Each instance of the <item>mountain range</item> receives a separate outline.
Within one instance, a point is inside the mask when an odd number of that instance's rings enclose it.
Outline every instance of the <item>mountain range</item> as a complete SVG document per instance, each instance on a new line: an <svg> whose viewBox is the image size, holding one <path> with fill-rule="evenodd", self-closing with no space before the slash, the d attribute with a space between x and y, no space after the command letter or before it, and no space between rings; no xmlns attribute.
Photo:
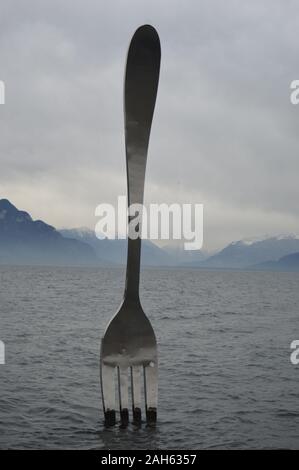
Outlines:
<svg viewBox="0 0 299 470"><path fill-rule="evenodd" d="M91 229L65 229L57 230L52 226L40 220L34 220L27 212L17 209L8 199L0 199L0 264L77 265L87 265L98 266L126 264L127 240L111 240L107 239L99 240ZM299 271L299 238L295 235L280 235L248 240L235 241L211 256L201 251L183 251L182 246L172 245L161 247L145 239L142 244L142 264L149 266L159 266L188 267L202 269L241 269L264 270L282 270Z"/></svg>

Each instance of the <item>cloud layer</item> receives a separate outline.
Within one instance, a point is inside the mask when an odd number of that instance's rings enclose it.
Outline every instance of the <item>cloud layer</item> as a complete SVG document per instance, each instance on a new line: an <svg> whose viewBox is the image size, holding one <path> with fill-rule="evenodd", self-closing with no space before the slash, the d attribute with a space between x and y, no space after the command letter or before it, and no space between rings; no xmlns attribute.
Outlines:
<svg viewBox="0 0 299 470"><path fill-rule="evenodd" d="M77 1L56 0L16 2L6 0L2 8L0 31L0 79L6 83L6 104L0 107L0 196L8 198L20 208L30 211L34 218L41 218L57 226L95 226L94 208L101 202L111 202L126 191L122 98L124 65L128 43L135 29L142 23L152 23L160 34L162 49L162 66L149 155L146 188L146 200L157 202L197 202L205 205L205 249L217 248L234 239L268 233L299 232L298 179L298 136L299 108L290 104L290 82L299 77L297 35L299 24L299 2L285 0L241 2L236 0L220 1L135 0L102 2L97 0Z"/></svg>

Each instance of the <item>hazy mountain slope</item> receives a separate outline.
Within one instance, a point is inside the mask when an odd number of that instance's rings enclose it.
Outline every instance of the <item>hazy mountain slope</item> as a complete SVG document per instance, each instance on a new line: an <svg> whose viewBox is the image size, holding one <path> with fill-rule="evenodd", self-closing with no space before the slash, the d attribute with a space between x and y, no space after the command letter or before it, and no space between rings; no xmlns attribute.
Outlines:
<svg viewBox="0 0 299 470"><path fill-rule="evenodd" d="M127 240L123 239L118 239L114 240L106 239L101 240L97 238L94 232L87 228L81 228L77 229L61 229L60 232L64 237L71 237L89 244L95 251L98 257L107 262L118 264L126 264L127 248ZM142 257L141 261L143 265L152 266L172 266L176 263L172 256L148 240L142 240Z"/></svg>
<svg viewBox="0 0 299 470"><path fill-rule="evenodd" d="M6 199L0 200L0 264L32 264L63 265L92 264L96 264L96 256L94 250L88 245L76 240L66 239L53 227L40 220L34 221L27 212L19 210Z"/></svg>
<svg viewBox="0 0 299 470"><path fill-rule="evenodd" d="M281 258L277 261L271 261L263 263L258 264L252 267L252 269L261 270L270 270L293 271L299 271L299 252L297 252L285 256Z"/></svg>

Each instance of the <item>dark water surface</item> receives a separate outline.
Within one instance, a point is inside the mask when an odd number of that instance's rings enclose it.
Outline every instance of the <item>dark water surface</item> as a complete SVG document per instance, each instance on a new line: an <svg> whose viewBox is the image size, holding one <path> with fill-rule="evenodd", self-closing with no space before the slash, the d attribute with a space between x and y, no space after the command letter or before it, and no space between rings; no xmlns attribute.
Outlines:
<svg viewBox="0 0 299 470"><path fill-rule="evenodd" d="M99 354L100 340L107 322L121 301L124 278L123 270L118 269L2 267L0 269L0 339L6 343L6 365L0 365L0 448L160 449L245 448L299 448L299 368L290 364L290 342L299 338L299 275L295 273L207 272L192 270L144 270L142 277L142 303L156 331L159 344L160 368L159 423L156 430L134 428L103 430L99 378Z"/></svg>

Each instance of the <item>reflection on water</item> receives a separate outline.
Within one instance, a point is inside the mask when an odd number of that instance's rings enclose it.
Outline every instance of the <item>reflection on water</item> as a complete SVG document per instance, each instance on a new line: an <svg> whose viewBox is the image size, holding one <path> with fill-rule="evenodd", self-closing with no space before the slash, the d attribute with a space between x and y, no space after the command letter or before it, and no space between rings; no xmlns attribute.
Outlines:
<svg viewBox="0 0 299 470"><path fill-rule="evenodd" d="M143 426L145 427L138 428L134 428L130 427L127 429L122 429L118 427L111 429L103 429L103 431L99 433L99 437L104 449L112 449L110 450L119 449L147 449L145 450L155 449L159 448L159 426L155 429Z"/></svg>

